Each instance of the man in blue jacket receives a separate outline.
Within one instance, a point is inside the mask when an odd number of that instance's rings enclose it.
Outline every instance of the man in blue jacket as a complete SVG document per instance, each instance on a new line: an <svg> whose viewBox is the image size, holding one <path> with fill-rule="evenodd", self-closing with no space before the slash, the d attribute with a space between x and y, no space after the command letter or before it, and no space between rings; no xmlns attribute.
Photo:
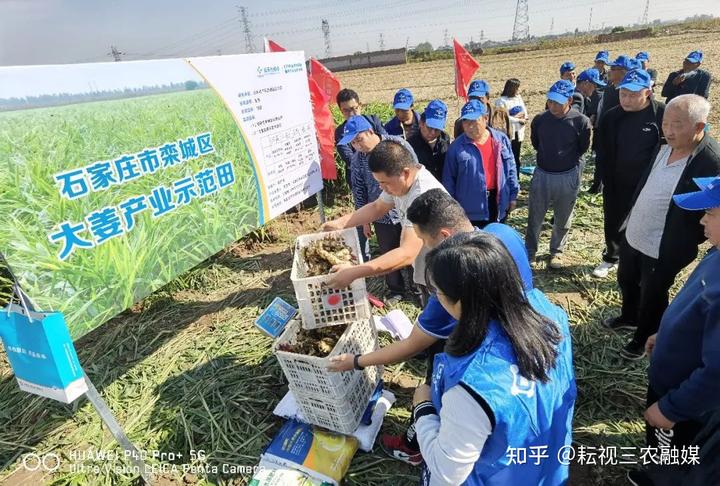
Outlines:
<svg viewBox="0 0 720 486"><path fill-rule="evenodd" d="M503 222L516 205L519 187L514 157L508 137L500 131L488 127L487 106L477 100L471 100L463 106L461 113L464 133L453 142L447 152L443 172L443 184L447 190L461 205L474 226L481 228L492 222Z"/></svg>
<svg viewBox="0 0 720 486"><path fill-rule="evenodd" d="M673 196L674 203L685 210L694 211L704 210L705 214L701 220L705 235L713 247L699 264L663 315L658 333L650 337L646 344L646 352L651 355L650 361L646 419L646 440L649 447L665 446L680 449L694 444L696 435L713 414L720 411L720 251L720 177L694 179L701 191ZM631 471L628 476L634 484L671 484L661 481L665 471L652 467L649 471ZM702 484L717 484L717 478ZM672 484L687 484L677 480Z"/></svg>
<svg viewBox="0 0 720 486"><path fill-rule="evenodd" d="M396 116L386 123L384 127L388 134L402 137L406 140L408 140L419 131L419 116L414 109L414 98L410 90L402 88L395 94L393 102L393 108Z"/></svg>

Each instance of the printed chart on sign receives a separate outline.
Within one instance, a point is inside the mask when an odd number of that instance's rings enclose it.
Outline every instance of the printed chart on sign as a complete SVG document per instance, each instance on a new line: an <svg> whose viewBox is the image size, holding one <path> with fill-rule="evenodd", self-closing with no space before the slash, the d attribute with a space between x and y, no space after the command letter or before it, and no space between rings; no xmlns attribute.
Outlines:
<svg viewBox="0 0 720 486"><path fill-rule="evenodd" d="M317 153L315 133L310 122L284 130L263 137L261 142L266 174L266 183L271 213L288 207L289 203L299 194L306 194L310 192L311 181L319 175L320 168L317 164Z"/></svg>

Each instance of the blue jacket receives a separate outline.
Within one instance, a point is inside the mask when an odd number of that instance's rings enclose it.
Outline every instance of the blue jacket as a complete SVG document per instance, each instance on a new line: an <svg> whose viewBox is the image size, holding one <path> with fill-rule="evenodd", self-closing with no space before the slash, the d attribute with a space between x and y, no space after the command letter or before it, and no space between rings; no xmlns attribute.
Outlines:
<svg viewBox="0 0 720 486"><path fill-rule="evenodd" d="M487 196L487 188L481 152L466 134L462 134L451 144L446 155L442 181L449 194L455 198L462 206L470 220L488 220L489 214ZM499 131L488 127L491 134L496 156L497 178L497 194L498 222L506 217L510 202L516 200L519 190L519 186L514 157L510 141L506 135Z"/></svg>
<svg viewBox="0 0 720 486"><path fill-rule="evenodd" d="M433 404L438 412L442 409L442 395L455 385L461 384L473 391L489 408L492 428L472 472L463 485L498 486L527 484L553 486L566 484L569 474L569 466L558 461L558 454L572 444L572 419L576 394L576 388L573 368L571 338L567 316L564 311L544 298L533 304L534 309L555 323L562 336L555 365L548 373L550 380L546 383L528 381L519 374L516 357L509 338L497 321L490 321L485 339L476 351L461 357L455 357L442 353L435 356L431 393ZM426 467L422 477L425 484L429 484L430 474ZM518 460L524 450L527 455L526 463ZM544 454L544 459L532 459L532 454ZM509 448L519 451L513 458Z"/></svg>
<svg viewBox="0 0 720 486"><path fill-rule="evenodd" d="M404 135L400 120L395 116L384 125L384 128L389 135L394 135L398 136L403 137ZM413 116L413 122L412 124L414 132L419 130L419 117L418 113L412 110Z"/></svg>
<svg viewBox="0 0 720 486"><path fill-rule="evenodd" d="M660 396L659 407L662 413L673 422L691 420L702 422L710 412L720 409L720 252L713 248L698 265L663 315L652 354L649 371L649 384L651 389Z"/></svg>

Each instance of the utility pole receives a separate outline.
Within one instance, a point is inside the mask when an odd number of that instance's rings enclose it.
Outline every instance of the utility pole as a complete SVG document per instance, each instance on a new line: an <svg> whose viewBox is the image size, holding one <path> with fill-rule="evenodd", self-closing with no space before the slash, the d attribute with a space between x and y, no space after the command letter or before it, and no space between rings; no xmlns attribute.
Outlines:
<svg viewBox="0 0 720 486"><path fill-rule="evenodd" d="M592 31L592 19L593 9L591 6L590 11L588 24L588 28L587 30L588 32Z"/></svg>
<svg viewBox="0 0 720 486"><path fill-rule="evenodd" d="M251 53L255 52L253 41L253 37L248 18L247 12L247 8L243 6L237 6L238 9L241 16L241 23L243 27L243 31L245 38L245 47L246 53Z"/></svg>
<svg viewBox="0 0 720 486"><path fill-rule="evenodd" d="M382 32L379 35L379 50L384 50L385 45Z"/></svg>
<svg viewBox="0 0 720 486"><path fill-rule="evenodd" d="M484 35L484 30L481 30L480 33L480 42L481 46L484 41L485 36Z"/></svg>
<svg viewBox="0 0 720 486"><path fill-rule="evenodd" d="M513 41L522 40L529 38L529 23L528 4L528 0L517 0L515 19L514 22L512 39Z"/></svg>
<svg viewBox="0 0 720 486"><path fill-rule="evenodd" d="M551 22L550 26L549 35L553 35L554 29L554 18L555 17L551 18Z"/></svg>
<svg viewBox="0 0 720 486"><path fill-rule="evenodd" d="M332 51L331 47L330 34L330 28L329 23L327 19L322 19L321 26L324 39L325 49L325 57L331 57L331 53Z"/></svg>

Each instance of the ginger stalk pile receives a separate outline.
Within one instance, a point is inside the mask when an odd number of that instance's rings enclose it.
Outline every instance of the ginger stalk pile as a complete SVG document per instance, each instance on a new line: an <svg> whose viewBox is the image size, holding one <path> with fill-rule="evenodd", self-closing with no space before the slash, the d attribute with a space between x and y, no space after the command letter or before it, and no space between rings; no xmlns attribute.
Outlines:
<svg viewBox="0 0 720 486"><path fill-rule="evenodd" d="M357 259L353 255L349 246L344 243L342 237L338 236L328 236L322 239L314 241L306 247L302 248L301 253L306 266L308 277L320 276L329 274L333 266L348 263L357 263Z"/></svg>

